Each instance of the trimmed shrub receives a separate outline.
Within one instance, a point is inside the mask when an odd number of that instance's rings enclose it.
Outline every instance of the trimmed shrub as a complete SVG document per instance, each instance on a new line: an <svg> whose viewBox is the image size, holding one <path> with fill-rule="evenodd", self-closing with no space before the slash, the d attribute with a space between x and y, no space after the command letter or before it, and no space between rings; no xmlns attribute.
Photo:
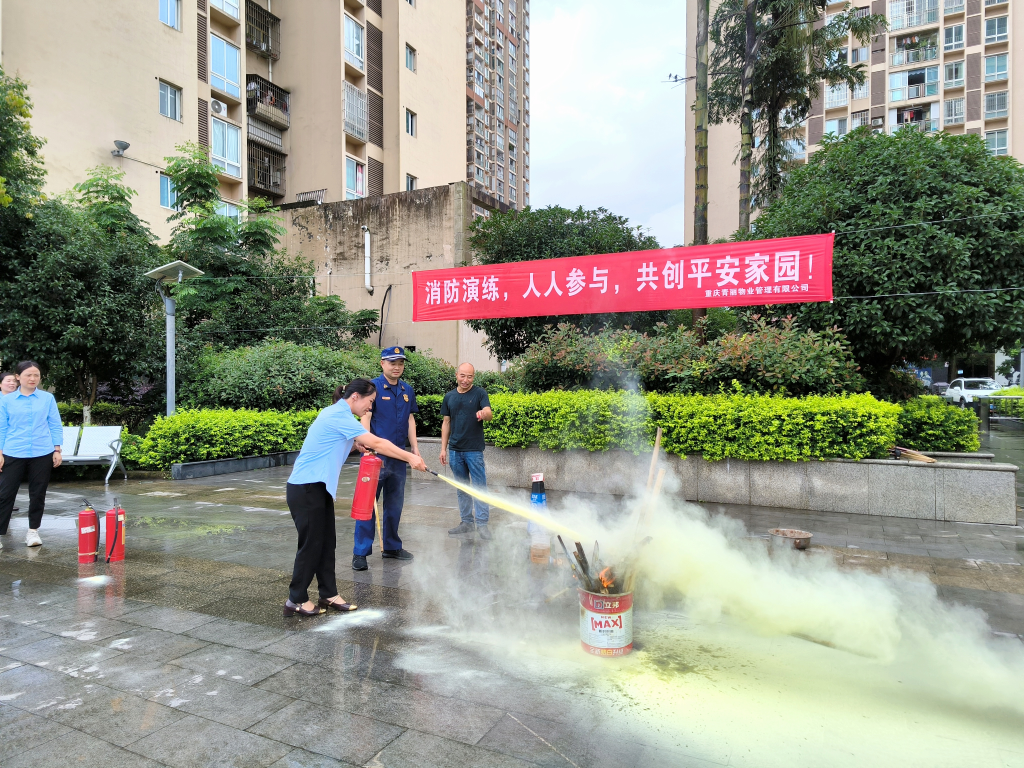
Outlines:
<svg viewBox="0 0 1024 768"><path fill-rule="evenodd" d="M995 407L995 412L1001 415L1010 416L1020 418L1024 417L1024 400L992 400ZM1009 387L994 394L1001 396L1009 396L1024 397L1024 387Z"/></svg>
<svg viewBox="0 0 1024 768"><path fill-rule="evenodd" d="M169 417L158 417L141 444L131 450L130 458L145 469L168 469L172 463L261 455L300 448L306 430L317 412L280 413L276 411L224 410L182 410Z"/></svg>
<svg viewBox="0 0 1024 768"><path fill-rule="evenodd" d="M979 450L978 419L973 410L960 408L949 405L941 397L932 395L917 397L903 404L900 411L897 445L919 451L949 451L972 452Z"/></svg>

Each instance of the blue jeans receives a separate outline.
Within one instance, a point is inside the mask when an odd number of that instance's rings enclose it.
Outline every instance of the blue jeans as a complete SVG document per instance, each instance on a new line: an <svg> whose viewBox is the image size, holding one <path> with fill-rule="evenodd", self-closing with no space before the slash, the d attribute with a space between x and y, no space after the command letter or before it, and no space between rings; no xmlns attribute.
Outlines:
<svg viewBox="0 0 1024 768"><path fill-rule="evenodd" d="M482 451L465 452L450 450L448 453L450 466L456 479L464 483L469 483L475 487L486 489L486 478L485 465ZM476 519L476 525L487 525L489 518L489 508L487 504L472 497L463 491L457 490L461 521L465 523L473 523L473 506L475 501Z"/></svg>

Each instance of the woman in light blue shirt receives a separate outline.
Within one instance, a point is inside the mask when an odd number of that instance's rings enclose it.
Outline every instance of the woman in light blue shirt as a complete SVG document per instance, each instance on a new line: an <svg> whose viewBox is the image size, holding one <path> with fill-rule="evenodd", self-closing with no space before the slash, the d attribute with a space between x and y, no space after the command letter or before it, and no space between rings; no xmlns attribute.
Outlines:
<svg viewBox="0 0 1024 768"><path fill-rule="evenodd" d="M354 444L389 457L405 461L415 469L427 471L422 458L366 431L357 419L369 412L376 394L376 388L370 380L356 379L344 387L338 387L334 394L334 404L322 410L309 429L287 484L286 499L298 533L298 546L288 598L284 607L284 616L312 616L331 610L345 612L357 609L338 595L335 571L336 532L334 507L340 471ZM308 601L308 589L315 575L318 583L319 603Z"/></svg>
<svg viewBox="0 0 1024 768"><path fill-rule="evenodd" d="M18 490L23 479L27 476L29 488L29 529L26 536L26 545L32 547L43 544L38 533L44 509L46 491L52 469L61 465L62 425L55 398L50 393L38 388L41 378L40 366L32 361L24 361L16 367L20 388L9 395L0 397L0 535L6 535Z"/></svg>

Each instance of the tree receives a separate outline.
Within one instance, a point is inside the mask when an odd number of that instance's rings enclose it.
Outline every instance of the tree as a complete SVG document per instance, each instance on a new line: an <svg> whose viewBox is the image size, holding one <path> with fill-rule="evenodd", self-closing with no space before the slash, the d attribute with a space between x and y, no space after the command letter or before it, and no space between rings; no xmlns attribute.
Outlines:
<svg viewBox="0 0 1024 768"><path fill-rule="evenodd" d="M708 200L708 52L710 0L697 0L697 13L695 42L696 62L694 115L695 151L695 181L694 236L693 245L706 245L708 241L708 224L707 220Z"/></svg>
<svg viewBox="0 0 1024 768"><path fill-rule="evenodd" d="M1011 157L992 157L979 136L927 135L907 128L892 136L875 135L863 127L841 139L827 138L805 166L794 169L779 199L764 209L749 236L738 232L736 237L771 238L836 231L833 277L835 302L754 308L750 311L777 316L794 315L802 327L820 330L842 327L867 378L879 392L892 383L892 367L938 355L949 358L978 349L1012 348L1024 334L1024 305L1019 288L1024 267L1024 167Z"/></svg>
<svg viewBox="0 0 1024 768"><path fill-rule="evenodd" d="M585 210L581 207L575 210L552 206L539 210L528 208L521 211L495 212L489 218L476 220L470 239L478 264L493 264L575 256L654 249L660 247L654 237L643 233L640 227L630 226L626 218L612 214L605 209ZM644 330L664 320L665 312L638 312L632 313L488 319L467 321L471 328L487 333L487 347L498 359L507 360L522 354L543 332L546 327L567 322L587 331L610 327L632 326L638 330Z"/></svg>
<svg viewBox="0 0 1024 768"><path fill-rule="evenodd" d="M154 341L160 338L151 283L143 273L157 264L159 252L147 227L131 212L130 199L135 193L120 183L124 173L103 167L91 170L87 181L78 187L79 199L70 195L43 201L34 206L33 217L23 233L7 279L0 282L0 304L4 309L4 322L0 331L0 354L5 359L36 359L62 396L82 399L86 424L101 381L116 390L128 388L135 377L153 373L147 362L154 359Z"/></svg>
<svg viewBox="0 0 1024 768"><path fill-rule="evenodd" d="M204 271L204 277L174 287L181 321L185 364L203 348L231 349L273 338L328 346L339 350L366 339L377 327L377 312L369 309L351 313L337 296L316 296L312 263L277 250L278 239L284 231L273 208L259 197L242 206L239 220L222 215L215 167L210 163L205 149L192 143L179 146L179 155L167 158L166 171L175 187L178 210L168 218L175 223L168 248L170 258L182 260Z"/></svg>
<svg viewBox="0 0 1024 768"><path fill-rule="evenodd" d="M711 61L714 79L709 95L711 122L736 121L740 126L739 230L748 232L753 205L752 182L757 177L763 203L778 194L788 158L786 137L807 118L812 101L819 96L821 84L853 86L863 84L866 70L860 65L850 66L848 55L842 55L852 33L854 39L864 43L885 26L884 15L857 16L848 4L827 23L814 28L824 17L828 0L724 0L717 9L710 29L714 45ZM759 162L755 170L754 157L755 132L762 136Z"/></svg>

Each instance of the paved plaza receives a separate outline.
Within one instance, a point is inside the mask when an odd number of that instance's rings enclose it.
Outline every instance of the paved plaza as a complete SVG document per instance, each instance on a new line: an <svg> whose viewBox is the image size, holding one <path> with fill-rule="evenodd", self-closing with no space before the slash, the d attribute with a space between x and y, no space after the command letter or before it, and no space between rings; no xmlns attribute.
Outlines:
<svg viewBox="0 0 1024 768"><path fill-rule="evenodd" d="M455 494L445 483L414 472L410 479L401 531L414 562L383 561L375 551L368 572L351 572L349 499L338 499L340 593L361 606L355 614L288 620L281 616L295 547L295 531L283 499L288 467L190 481L64 482L51 484L41 549L24 547L25 513L17 513L0 555L0 760L2 766L257 766L476 767L551 766L655 768L724 765L927 765L1024 766L1019 714L982 712L929 700L923 717L913 716L917 699L901 702L898 684L881 673L868 689L863 659L793 638L767 638L697 624L672 597L636 616L638 652L627 661L592 660L578 650L578 610L565 573L529 567L526 526L508 513L493 512L494 541L448 538L446 529L459 522ZM1018 526L975 525L738 507L713 507L709 511L741 519L753 536L779 525L812 530L816 548L829 552L843 568L880 573L892 565L924 573L944 599L983 609L994 631L1017 642L1024 633L1024 531ZM115 565L77 566L75 522L83 494L101 511L112 505L115 493L128 512L127 561ZM918 743L935 743L941 729L941 759L921 758ZM351 494L354 466L344 468L341 488ZM803 723L797 746L784 730ZM594 499L613 515L617 502ZM565 497L549 494L555 514ZM799 663L800 675L781 674ZM825 669L840 682L825 684Z"/></svg>

